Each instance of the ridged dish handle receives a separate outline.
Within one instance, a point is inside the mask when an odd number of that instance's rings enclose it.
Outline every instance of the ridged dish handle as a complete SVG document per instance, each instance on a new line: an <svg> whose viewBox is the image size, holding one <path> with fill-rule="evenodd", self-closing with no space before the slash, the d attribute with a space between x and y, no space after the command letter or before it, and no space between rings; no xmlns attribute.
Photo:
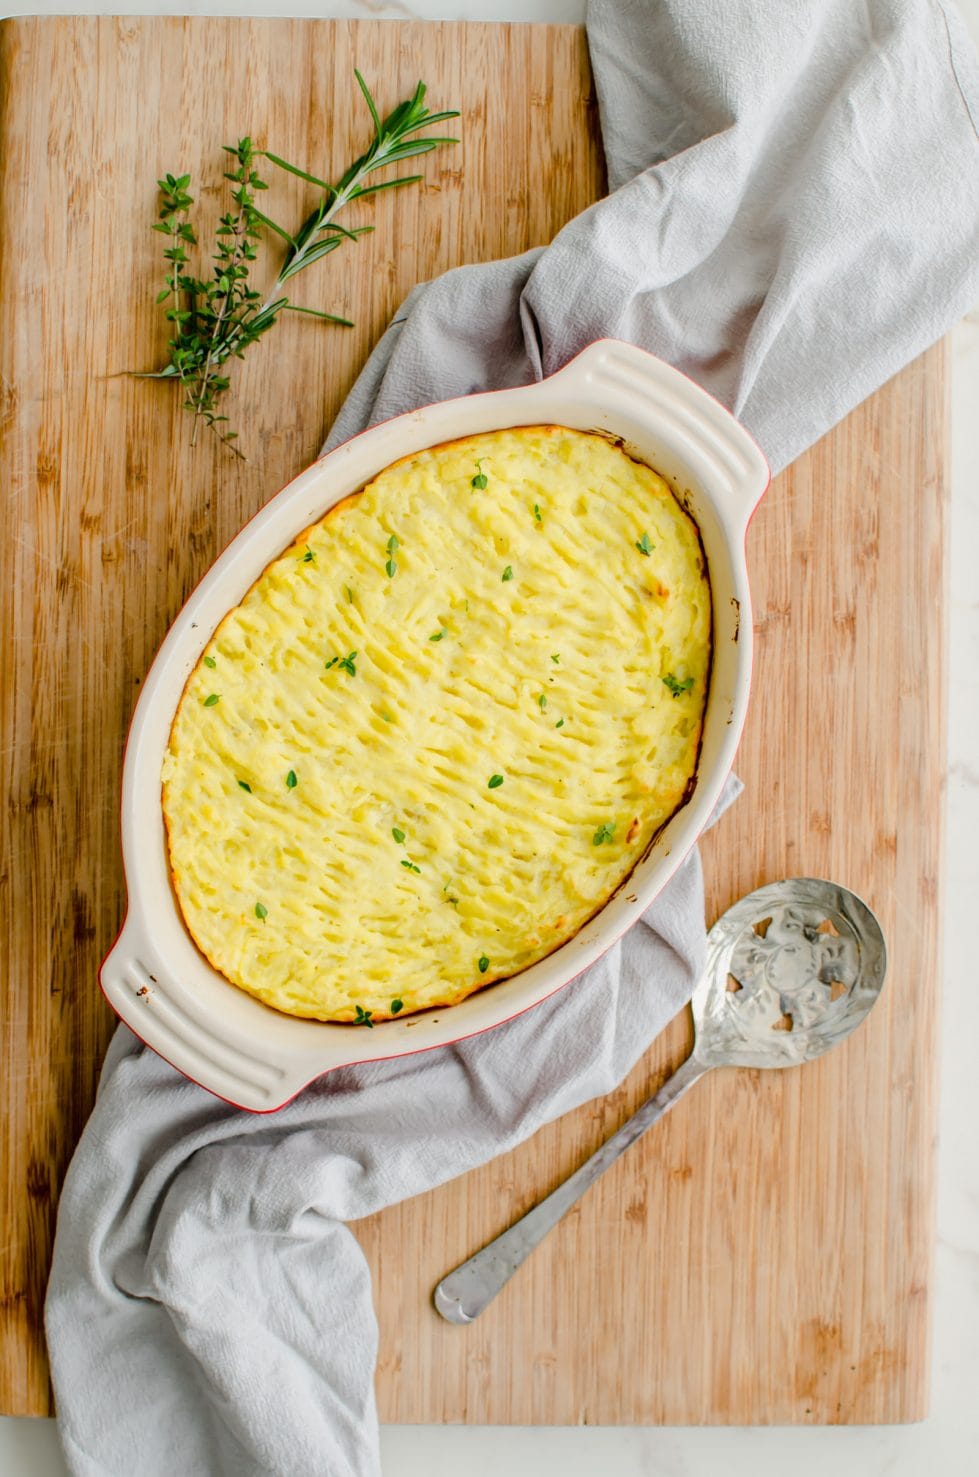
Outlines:
<svg viewBox="0 0 979 1477"><path fill-rule="evenodd" d="M267 1111L283 1106L309 1079L310 1073L292 1080L281 1066L274 1065L235 1041L231 1029L218 1039L207 1022L198 1018L132 913L102 964L99 979L105 998L120 1017L144 1043L194 1081L233 1104L254 1111Z"/></svg>
<svg viewBox="0 0 979 1477"><path fill-rule="evenodd" d="M604 338L587 347L550 380L561 380L563 389L575 388L585 392L597 384L613 390L618 410L647 420L652 410L663 434L672 438L678 455L710 479L716 494L721 496L733 530L744 529L770 482L770 468L759 446L732 414L693 380L664 361L628 342Z"/></svg>

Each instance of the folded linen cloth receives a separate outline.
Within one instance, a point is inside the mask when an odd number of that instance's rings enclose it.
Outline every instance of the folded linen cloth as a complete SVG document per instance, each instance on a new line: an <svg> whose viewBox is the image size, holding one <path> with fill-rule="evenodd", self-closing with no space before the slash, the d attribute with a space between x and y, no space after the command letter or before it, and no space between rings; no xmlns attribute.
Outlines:
<svg viewBox="0 0 979 1477"><path fill-rule="evenodd" d="M613 194L566 227L550 246L512 261L460 269L414 292L366 366L327 444L397 412L459 393L526 382L555 368L604 333L631 339L677 364L734 409L759 438L776 470L946 329L979 296L979 88L973 55L954 15L932 0L741 0L592 0L588 28ZM85 1477L232 1474L236 1477L372 1477L380 1471L372 1380L377 1339L366 1266L348 1222L441 1183L519 1143L545 1122L614 1087L692 991L704 954L702 875L694 854L641 921L598 965L551 1000L495 1031L443 1051L330 1073L273 1118L247 1116L188 1083L120 1027L106 1059L97 1102L64 1185L45 1317L61 1433L70 1470Z"/></svg>

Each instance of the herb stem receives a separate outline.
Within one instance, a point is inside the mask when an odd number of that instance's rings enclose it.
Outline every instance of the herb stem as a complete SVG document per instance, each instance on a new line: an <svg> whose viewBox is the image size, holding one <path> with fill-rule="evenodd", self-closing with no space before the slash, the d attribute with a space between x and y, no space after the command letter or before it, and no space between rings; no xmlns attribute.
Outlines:
<svg viewBox="0 0 979 1477"><path fill-rule="evenodd" d="M375 130L375 137L366 153L352 164L337 186L327 185L320 203L304 224L287 255L273 286L256 316L260 316L269 310L288 279L305 267L312 252L322 255L326 243L317 238L331 229L338 234L335 238L337 246L343 237L353 240L371 230L371 226L348 230L336 223L335 218L343 208L360 196L386 186L362 188L368 174L404 157L406 152L427 152L441 143L456 141L447 139L426 139L423 148L404 144L406 135L427 123L458 115L455 111L426 117L421 105L425 89L421 83L409 105L401 105L409 115L402 123L402 128L391 126L400 109L382 124L372 97L359 71L354 72L368 105ZM274 155L263 151L265 157L281 168L287 166ZM389 181L388 185L416 182L421 176L413 176L402 181ZM314 183L325 184L293 168L289 170ZM414 121L411 109L418 111L418 120L414 128L403 126ZM233 353L235 341L233 336L228 345Z"/></svg>
<svg viewBox="0 0 979 1477"><path fill-rule="evenodd" d="M181 311L180 292L180 276L178 264L175 260L172 264L172 273L169 279L172 287L173 309L177 315ZM180 239L179 230L181 223L175 214L171 219L176 228L172 234L172 238L175 242ZM176 366L182 386L187 382L183 362L178 362ZM191 314L196 314L196 295L189 290L188 298ZM185 223L188 218L188 207L181 212ZM176 330L179 334L179 318L173 318L177 326ZM196 436L196 426L197 418L195 414L194 436Z"/></svg>
<svg viewBox="0 0 979 1477"><path fill-rule="evenodd" d="M221 341L221 331L234 290L235 277L227 270L236 268L241 262L241 246L246 226L247 204L240 203L237 217L232 228L234 246L230 260L223 262L221 268L229 280L228 290L223 297L219 311L213 322L207 355L202 369L197 397L191 446L195 446L199 424L206 401L208 385L212 370L216 367L215 352ZM243 455L232 443L231 448L238 456Z"/></svg>

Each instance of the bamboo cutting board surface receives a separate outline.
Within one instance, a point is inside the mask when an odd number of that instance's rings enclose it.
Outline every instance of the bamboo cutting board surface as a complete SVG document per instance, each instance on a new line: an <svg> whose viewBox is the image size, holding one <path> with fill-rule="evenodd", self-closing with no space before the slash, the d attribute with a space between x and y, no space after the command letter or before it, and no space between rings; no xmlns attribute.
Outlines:
<svg viewBox="0 0 979 1477"><path fill-rule="evenodd" d="M541 245L603 190L584 36L577 28L199 19L6 20L0 27L0 406L5 536L0 547L5 666L0 677L0 896L6 933L1 998L0 1409L14 1414L50 1411L40 1315L59 1183L88 1109L113 1021L96 988L96 970L124 914L116 809L124 734L141 679L185 596L240 525L312 457L370 347L412 284L452 266ZM773 484L749 532L758 649L753 706L738 765L748 792L703 843L710 916L760 882L803 873L831 876L863 894L882 918L892 957L888 989L868 1023L840 1050L798 1072L715 1072L589 1194L473 1328L449 1328L431 1310L430 1289L444 1272L530 1206L611 1132L689 1048L688 1026L679 1018L622 1087L482 1170L356 1227L374 1270L381 1337L378 1395L383 1420L509 1423L873 1422L917 1419L925 1413L931 1268L944 697L945 541L944 359L936 348L896 378ZM247 464L205 441L192 454L173 390L119 373L158 365L165 332L152 302L162 275L154 180L166 170L216 178L220 145L242 134L334 178L365 140L351 72L356 64L387 108L425 78L433 107L462 106L461 145L425 160L426 185L362 205L377 232L302 278L303 301L356 319L350 332L299 319L281 324L241 367L233 406ZM278 218L301 219L303 185L282 175L274 184ZM212 218L224 207L209 186L201 195Z"/></svg>

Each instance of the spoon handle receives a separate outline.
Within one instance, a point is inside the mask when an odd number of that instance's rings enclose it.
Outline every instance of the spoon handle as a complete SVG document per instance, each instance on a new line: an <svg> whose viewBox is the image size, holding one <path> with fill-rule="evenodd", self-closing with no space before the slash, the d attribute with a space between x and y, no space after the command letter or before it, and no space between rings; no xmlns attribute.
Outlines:
<svg viewBox="0 0 979 1477"><path fill-rule="evenodd" d="M567 1179L512 1226L444 1277L435 1289L433 1299L437 1310L449 1323L469 1324L481 1313L540 1242L598 1177L666 1112L710 1067L691 1056L637 1112Z"/></svg>

